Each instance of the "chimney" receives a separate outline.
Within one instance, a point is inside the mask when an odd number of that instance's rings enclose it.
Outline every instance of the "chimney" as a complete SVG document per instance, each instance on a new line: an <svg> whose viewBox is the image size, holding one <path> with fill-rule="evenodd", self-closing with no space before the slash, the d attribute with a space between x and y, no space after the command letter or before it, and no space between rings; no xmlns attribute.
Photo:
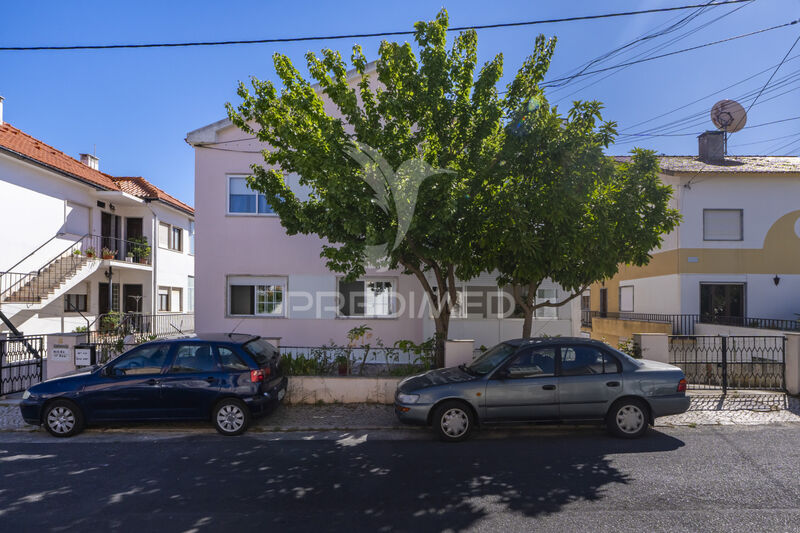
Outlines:
<svg viewBox="0 0 800 533"><path fill-rule="evenodd" d="M725 134L721 131L707 131L698 136L698 143L699 159L704 162L720 162L724 161L725 151Z"/></svg>
<svg viewBox="0 0 800 533"><path fill-rule="evenodd" d="M87 166L95 170L99 170L99 160L95 155L84 153L80 153L80 161Z"/></svg>
<svg viewBox="0 0 800 533"><path fill-rule="evenodd" d="M3 101L4 99L1 95L0 97L0 125L3 125Z"/></svg>

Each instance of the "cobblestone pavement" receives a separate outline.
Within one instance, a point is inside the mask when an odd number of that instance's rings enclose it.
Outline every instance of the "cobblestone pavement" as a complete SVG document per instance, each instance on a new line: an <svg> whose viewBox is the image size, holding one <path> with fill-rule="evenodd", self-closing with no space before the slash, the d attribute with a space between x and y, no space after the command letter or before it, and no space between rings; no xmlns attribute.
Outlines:
<svg viewBox="0 0 800 533"><path fill-rule="evenodd" d="M683 414L656 419L656 426L735 425L752 425L791 422L800 422L800 399L783 394L767 393L730 393L725 396L718 394L693 394L690 410ZM277 431L387 429L408 428L397 421L391 406L372 404L334 404L330 405L284 405L268 416L255 421L253 431ZM0 431L45 431L24 423L15 402L0 400ZM210 425L202 423L188 424L162 424L143 426L154 429L165 429L210 430ZM106 426L106 429L116 430L127 426ZM137 432L144 428L137 424Z"/></svg>

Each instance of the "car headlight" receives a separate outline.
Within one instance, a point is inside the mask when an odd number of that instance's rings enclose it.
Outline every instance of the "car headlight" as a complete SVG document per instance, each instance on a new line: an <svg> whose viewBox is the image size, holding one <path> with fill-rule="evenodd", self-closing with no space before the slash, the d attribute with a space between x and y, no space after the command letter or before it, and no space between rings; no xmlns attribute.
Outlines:
<svg viewBox="0 0 800 533"><path fill-rule="evenodd" d="M31 395L30 390L27 390L23 393L22 398L23 400L28 399Z"/></svg>
<svg viewBox="0 0 800 533"><path fill-rule="evenodd" d="M416 394L405 394L401 393L397 395L397 401L401 403L410 404L416 403L420 396Z"/></svg>

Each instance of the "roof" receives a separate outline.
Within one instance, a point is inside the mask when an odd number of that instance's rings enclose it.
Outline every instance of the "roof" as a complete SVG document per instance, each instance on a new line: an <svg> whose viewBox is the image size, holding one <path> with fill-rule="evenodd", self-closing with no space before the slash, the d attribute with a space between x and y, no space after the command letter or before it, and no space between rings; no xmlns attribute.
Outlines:
<svg viewBox="0 0 800 533"><path fill-rule="evenodd" d="M194 208L176 199L141 177L115 177L92 168L62 152L50 146L7 123L0 123L0 150L10 153L22 159L30 161L102 190L121 191L146 200L158 200L190 214L194 214Z"/></svg>
<svg viewBox="0 0 800 533"><path fill-rule="evenodd" d="M696 156L658 156L662 172L671 173L765 173L783 174L790 173L800 173L800 157L794 156L727 156L723 162L703 162ZM613 156L617 162L630 162L631 156Z"/></svg>
<svg viewBox="0 0 800 533"><path fill-rule="evenodd" d="M111 177L115 183L122 191L137 197L149 200L159 200L194 214L193 208L171 196L142 177Z"/></svg>

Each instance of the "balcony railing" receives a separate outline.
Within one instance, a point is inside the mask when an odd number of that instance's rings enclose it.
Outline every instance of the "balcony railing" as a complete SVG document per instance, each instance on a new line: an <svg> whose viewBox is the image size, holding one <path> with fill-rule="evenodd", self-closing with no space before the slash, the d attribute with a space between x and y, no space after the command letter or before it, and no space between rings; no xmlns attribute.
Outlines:
<svg viewBox="0 0 800 533"><path fill-rule="evenodd" d="M590 311L582 310L581 315L581 326L592 328L592 318L604 318L622 320L672 324L672 335L693 335L696 323L722 325L753 328L758 329L770 329L784 331L800 331L800 321L796 320L745 317L713 316L690 314L669 314L647 313Z"/></svg>
<svg viewBox="0 0 800 533"><path fill-rule="evenodd" d="M147 237L142 237L137 239L125 240L119 238L97 235L87 235L80 240L80 245L75 247L73 251L74 255L81 255L91 258L118 260L147 265L151 264L152 249Z"/></svg>
<svg viewBox="0 0 800 533"><path fill-rule="evenodd" d="M89 334L90 342L98 342L109 337L125 337L130 335L134 337L136 341L150 340L158 338L195 333L194 313L149 314L133 313L119 313L113 312L100 315L95 321Z"/></svg>

